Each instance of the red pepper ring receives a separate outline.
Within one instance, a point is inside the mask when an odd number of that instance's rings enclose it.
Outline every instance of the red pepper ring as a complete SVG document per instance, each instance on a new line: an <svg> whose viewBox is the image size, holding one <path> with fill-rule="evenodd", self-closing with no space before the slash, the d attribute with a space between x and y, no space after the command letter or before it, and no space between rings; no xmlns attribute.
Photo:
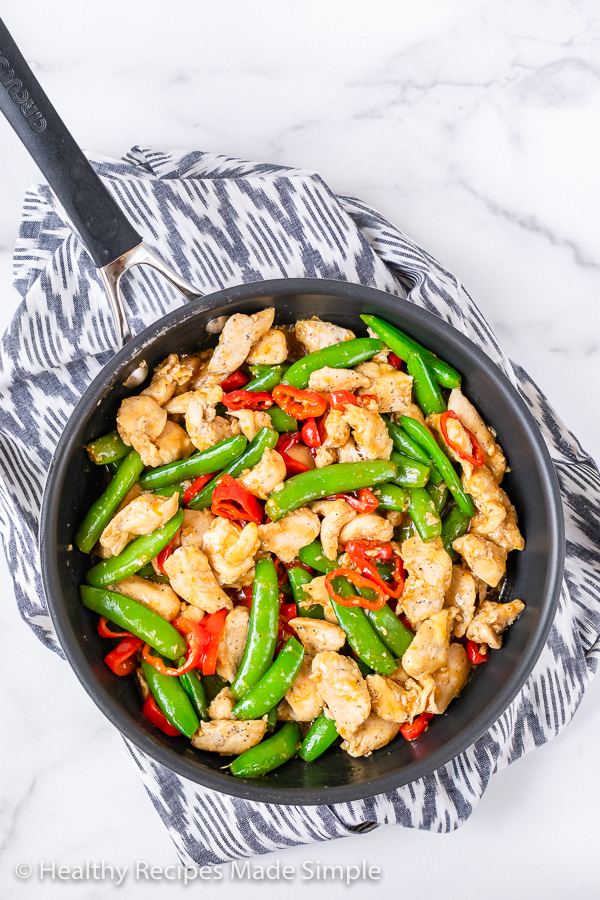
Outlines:
<svg viewBox="0 0 600 900"><path fill-rule="evenodd" d="M180 527L170 542L160 551L156 557L156 564L159 570L165 575L168 575L164 569L164 564L174 551L174 546L180 535L181 529Z"/></svg>
<svg viewBox="0 0 600 900"><path fill-rule="evenodd" d="M404 723L400 728L400 732L406 740L411 741L416 739L427 730L430 722L435 715L431 713L423 713L414 719L412 723Z"/></svg>
<svg viewBox="0 0 600 900"><path fill-rule="evenodd" d="M383 608L387 601L387 597L376 583L353 570L348 568L338 568L328 573L325 578L325 587L331 599L340 605L347 607L361 607L369 610L376 611ZM344 598L337 594L331 583L332 579L339 576L344 577L353 584L356 588L367 588L374 591L377 595L377 600L371 600L357 595L349 598Z"/></svg>
<svg viewBox="0 0 600 900"><path fill-rule="evenodd" d="M179 668L172 668L166 667L161 659L151 655L151 649L148 644L144 644L142 655L144 660L158 670L161 674L171 676L178 676L198 667L207 641L207 635L203 626L185 617L181 616L171 622L178 632L187 638L187 648L184 665Z"/></svg>
<svg viewBox="0 0 600 900"><path fill-rule="evenodd" d="M160 709L153 696L149 695L142 707L142 714L154 725L169 736L177 736L182 735L180 731L170 724Z"/></svg>
<svg viewBox="0 0 600 900"><path fill-rule="evenodd" d="M294 475L309 471L310 467L291 456L286 451L280 451L280 454L286 466L286 477L290 477Z"/></svg>
<svg viewBox="0 0 600 900"><path fill-rule="evenodd" d="M249 521L258 524L262 523L263 509L258 500L229 474L222 475L213 492L211 510L214 515L233 520Z"/></svg>
<svg viewBox="0 0 600 900"><path fill-rule="evenodd" d="M310 448L317 448L321 446L322 442L317 424L314 417L310 417L305 420L301 430L302 441Z"/></svg>
<svg viewBox="0 0 600 900"><path fill-rule="evenodd" d="M294 446L301 441L301 432L297 431L289 434L283 434L280 436L276 445L275 450L281 454L285 453Z"/></svg>
<svg viewBox="0 0 600 900"><path fill-rule="evenodd" d="M273 404L273 398L269 392L256 392L241 390L236 390L223 395L221 403L229 410L236 410L247 409L257 411L262 411L270 408Z"/></svg>
<svg viewBox="0 0 600 900"><path fill-rule="evenodd" d="M309 390L301 390L285 384L279 384L274 388L272 396L275 403L285 412L297 420L319 417L324 413L327 407L327 402L316 392Z"/></svg>
<svg viewBox="0 0 600 900"><path fill-rule="evenodd" d="M488 645L484 643L478 644L471 640L467 639L466 644L466 650L468 658L472 664L477 665L484 663L489 659Z"/></svg>
<svg viewBox="0 0 600 900"><path fill-rule="evenodd" d="M197 477L189 487L185 491L183 495L183 505L187 507L190 502L200 491L217 473L213 471L213 473Z"/></svg>
<svg viewBox="0 0 600 900"><path fill-rule="evenodd" d="M388 357L388 361L390 365L391 365L398 370L400 370L402 366L402 359L395 354L396 353L391 352Z"/></svg>
<svg viewBox="0 0 600 900"><path fill-rule="evenodd" d="M352 509L359 513L369 513L373 511L379 506L379 502L373 493L370 488L362 488L357 491L357 497L347 493L337 494L325 499L339 499L343 500L350 505Z"/></svg>
<svg viewBox="0 0 600 900"><path fill-rule="evenodd" d="M137 662L133 657L135 653L139 650L144 643L143 639L130 635L123 640L105 657L104 661L115 674L119 676L123 676L131 674L137 666Z"/></svg>
<svg viewBox="0 0 600 900"><path fill-rule="evenodd" d="M376 567L370 559L363 553L356 551L348 550L348 544L353 542L348 542L345 549L352 561L363 575L371 580L384 594L394 599L399 599L403 592L405 583L403 563L401 559L398 555L394 555L394 570L392 574L392 583L386 583L381 577Z"/></svg>
<svg viewBox="0 0 600 900"><path fill-rule="evenodd" d="M332 409L344 411L346 405L358 405L358 400L355 395L346 390L336 390L329 393L329 403Z"/></svg>
<svg viewBox="0 0 600 900"><path fill-rule="evenodd" d="M240 389L249 382L249 378L238 369L219 384L224 393L231 392Z"/></svg>
<svg viewBox="0 0 600 900"><path fill-rule="evenodd" d="M480 444L475 436L462 422L458 415L453 410L448 410L441 415L439 422L443 437L446 443L460 459L465 461L476 467L482 466L485 461L484 453ZM458 446L448 435L447 422L450 417L459 422L469 437L472 445L473 456L465 453Z"/></svg>
<svg viewBox="0 0 600 900"><path fill-rule="evenodd" d="M387 542L371 539L352 539L347 542L344 549L350 554L358 554L381 560L390 560L393 555L393 548L391 542Z"/></svg>
<svg viewBox="0 0 600 900"><path fill-rule="evenodd" d="M228 610L223 608L205 618L203 622L208 639L206 644L202 652L202 658L201 667L203 675L215 675L220 639L223 630Z"/></svg>
<svg viewBox="0 0 600 900"><path fill-rule="evenodd" d="M117 632L112 632L108 627L108 621L107 617L101 616L97 626L97 633L104 638L121 638L130 637L131 633L127 631Z"/></svg>

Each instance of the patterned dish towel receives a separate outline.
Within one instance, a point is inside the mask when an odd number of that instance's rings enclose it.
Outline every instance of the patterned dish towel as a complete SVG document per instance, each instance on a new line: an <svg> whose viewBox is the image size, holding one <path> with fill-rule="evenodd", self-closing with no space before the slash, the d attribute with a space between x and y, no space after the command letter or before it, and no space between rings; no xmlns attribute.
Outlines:
<svg viewBox="0 0 600 900"><path fill-rule="evenodd" d="M162 152L137 147L121 161L96 159L93 164L140 233L172 266L206 293L244 282L285 277L318 277L356 282L402 296L442 317L480 346L518 388L538 422L556 468L562 492L566 528L567 556L559 606L546 646L524 687L493 727L459 757L423 779L363 801L305 808L254 803L206 790L175 775L126 742L152 800L186 865L212 864L372 829L382 822L446 833L456 828L470 816L494 772L555 736L572 718L597 665L600 648L600 477L596 467L524 371L506 359L487 323L458 281L405 235L360 201L334 195L315 173L201 153ZM38 546L38 524L45 477L56 443L81 394L116 351L109 304L89 256L65 220L49 188L40 185L27 193L14 261L14 282L23 299L0 345L0 510L3 541L21 615L45 645L60 654L41 586ZM135 271L125 288L131 324L136 333L182 302L182 297L146 267Z"/></svg>

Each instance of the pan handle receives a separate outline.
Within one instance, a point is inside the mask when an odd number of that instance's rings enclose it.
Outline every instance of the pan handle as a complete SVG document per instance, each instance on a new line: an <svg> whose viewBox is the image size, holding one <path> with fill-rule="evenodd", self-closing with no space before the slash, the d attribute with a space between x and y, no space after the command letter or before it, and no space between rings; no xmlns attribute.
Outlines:
<svg viewBox="0 0 600 900"><path fill-rule="evenodd" d="M105 267L141 243L142 239L130 223L95 172L43 91L2 20L0 18L0 108L49 183L98 268Z"/></svg>

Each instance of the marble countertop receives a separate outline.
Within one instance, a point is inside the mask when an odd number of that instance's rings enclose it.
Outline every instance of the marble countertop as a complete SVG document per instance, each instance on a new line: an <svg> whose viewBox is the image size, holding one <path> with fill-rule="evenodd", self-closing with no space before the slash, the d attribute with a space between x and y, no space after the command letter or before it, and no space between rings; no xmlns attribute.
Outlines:
<svg viewBox="0 0 600 900"><path fill-rule="evenodd" d="M170 5L111 1L75 7L67 0L33 0L8 10L4 20L82 147L118 157L134 144L206 150L317 170L334 191L361 197L402 228L461 279L487 317L510 356L526 368L588 451L600 460L600 418L595 411L600 365L600 235L599 214L600 14L593 0L531 0L526 5L498 0L435 0L411 6L388 0L367 7L356 0L294 3L265 0L211 4L181 0ZM19 880L13 871L19 861L53 860L66 865L88 860L132 866L137 859L164 866L176 862L175 853L115 731L91 702L66 664L43 648L17 615L10 578L1 561L4 648L0 660L1 685L0 894L5 898L69 896L87 898L159 896L167 882L72 882ZM476 889L492 900L511 894L533 898L581 897L598 884L597 828L600 808L597 749L600 739L600 683L593 683L572 724L554 741L496 775L473 817L457 832L444 836L385 827L367 835L279 853L260 861L300 867L305 859L338 866L364 859L383 868L377 895L452 898ZM18 302L10 283L11 258L24 190L40 176L8 126L0 123L0 233L1 327L5 328ZM298 881L243 884L249 898L278 890L295 897L306 886ZM362 888L315 881L309 883L316 896L343 897ZM226 895L228 877L201 887L207 899ZM168 889L175 894L187 890L176 881ZM27 675L13 675L27 661Z"/></svg>

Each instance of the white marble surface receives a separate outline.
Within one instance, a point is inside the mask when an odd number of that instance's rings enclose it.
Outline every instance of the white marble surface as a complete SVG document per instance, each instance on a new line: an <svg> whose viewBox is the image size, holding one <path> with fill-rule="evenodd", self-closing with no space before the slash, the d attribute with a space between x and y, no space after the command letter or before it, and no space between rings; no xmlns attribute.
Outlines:
<svg viewBox="0 0 600 900"><path fill-rule="evenodd" d="M600 459L600 431L596 400L600 363L599 137L600 90L599 11L594 0L529 0L525 3L484 0L431 0L422 4L270 0L225 3L106 0L102 5L33 0L7 8L4 19L82 146L117 157L135 143L209 150L316 169L336 191L356 195L378 207L461 278L489 319L510 355L526 367L588 450ZM9 577L2 562L3 638L0 659L0 894L3 898L50 897L105 898L115 893L134 898L200 890L177 882L134 882L131 871L137 859L164 866L175 861L175 853L114 730L91 703L66 664L41 647L17 616ZM305 859L344 865L364 859L384 870L376 897L455 898L482 893L491 900L509 895L551 900L597 893L600 786L597 776L597 747L600 741L600 683L593 683L572 725L556 740L497 775L472 819L448 837L384 827L368 835L273 855L298 869ZM38 175L14 135L0 122L0 324L5 327L18 300L10 285L10 260L23 192ZM68 865L102 861L131 867L124 883L19 880L13 871L18 862L42 860ZM307 886L298 879L288 883L244 883L247 896L299 895ZM310 882L316 896L364 895L365 887ZM200 888L208 899L225 896L231 886L227 876Z"/></svg>

